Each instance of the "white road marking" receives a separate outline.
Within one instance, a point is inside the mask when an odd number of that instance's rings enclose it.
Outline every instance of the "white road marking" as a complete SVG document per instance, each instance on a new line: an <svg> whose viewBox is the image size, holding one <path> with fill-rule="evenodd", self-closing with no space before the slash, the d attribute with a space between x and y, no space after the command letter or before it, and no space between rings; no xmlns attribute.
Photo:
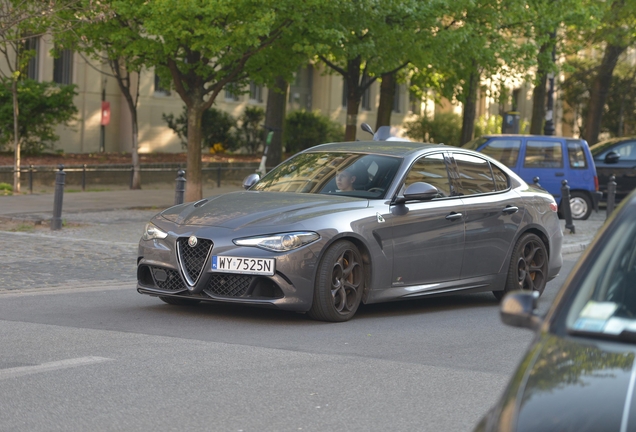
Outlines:
<svg viewBox="0 0 636 432"><path fill-rule="evenodd" d="M31 366L17 367L5 369L0 369L0 380L8 379L28 375L56 370L69 368L93 364L114 360L107 358L91 356L89 357L85 357L44 363L39 365Z"/></svg>

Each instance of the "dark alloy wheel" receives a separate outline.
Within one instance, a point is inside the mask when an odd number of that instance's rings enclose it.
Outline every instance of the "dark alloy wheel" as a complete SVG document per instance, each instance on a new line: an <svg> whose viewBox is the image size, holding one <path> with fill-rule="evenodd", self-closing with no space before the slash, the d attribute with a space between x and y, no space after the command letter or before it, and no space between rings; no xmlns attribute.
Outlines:
<svg viewBox="0 0 636 432"><path fill-rule="evenodd" d="M181 298L176 297L160 296L159 298L164 302L168 304L175 305L194 305L200 303L200 300L195 299Z"/></svg>
<svg viewBox="0 0 636 432"><path fill-rule="evenodd" d="M501 299L506 293L516 290L527 290L536 291L541 295L545 288L547 282L548 264L548 257L547 250L544 243L537 235L530 233L526 233L520 237L515 246L511 260L505 287L504 291L492 291L497 299Z"/></svg>
<svg viewBox="0 0 636 432"><path fill-rule="evenodd" d="M364 287L364 269L361 256L357 248L352 242L342 240L335 243L326 251L319 265L314 290L314 296L312 306L308 313L310 317L318 320L334 322L341 322L346 321L353 317L360 304Z"/></svg>

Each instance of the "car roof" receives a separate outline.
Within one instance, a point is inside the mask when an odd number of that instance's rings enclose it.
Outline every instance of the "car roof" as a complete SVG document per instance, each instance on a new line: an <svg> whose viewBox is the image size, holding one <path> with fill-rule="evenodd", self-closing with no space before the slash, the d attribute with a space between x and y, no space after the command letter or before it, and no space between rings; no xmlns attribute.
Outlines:
<svg viewBox="0 0 636 432"><path fill-rule="evenodd" d="M487 134L480 137L487 138L498 138L502 137L507 138L531 138L548 140L553 139L583 140L580 138L566 137L562 136L544 135L520 134Z"/></svg>
<svg viewBox="0 0 636 432"><path fill-rule="evenodd" d="M441 144L428 144L419 142L401 141L354 141L352 142L344 142L330 143L318 145L304 151L307 152L348 152L374 154L398 157L404 157L418 151L425 150L443 149L447 150L448 146Z"/></svg>

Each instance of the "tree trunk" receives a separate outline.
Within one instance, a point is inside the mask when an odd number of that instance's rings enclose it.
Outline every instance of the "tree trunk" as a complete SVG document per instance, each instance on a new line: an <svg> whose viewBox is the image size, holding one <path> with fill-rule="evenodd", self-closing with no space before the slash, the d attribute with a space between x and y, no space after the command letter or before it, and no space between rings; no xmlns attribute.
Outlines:
<svg viewBox="0 0 636 432"><path fill-rule="evenodd" d="M19 131L18 119L19 113L18 97L17 78L14 77L12 84L13 108L14 124L14 164L13 193L20 193L20 169L21 163Z"/></svg>
<svg viewBox="0 0 636 432"><path fill-rule="evenodd" d="M479 88L480 74L476 69L470 74L464 107L462 123L462 128L460 146L468 142L473 139L475 118L476 116L476 107L477 93Z"/></svg>
<svg viewBox="0 0 636 432"><path fill-rule="evenodd" d="M281 162L283 153L283 133L286 111L288 82L281 76L275 78L275 82L268 90L268 95L266 109L265 127L274 132L268 151L266 164L269 166L276 166Z"/></svg>
<svg viewBox="0 0 636 432"><path fill-rule="evenodd" d="M533 102L532 113L530 128L530 134L537 135L543 135L543 128L546 112L547 82L547 74L544 67L539 67L537 74L539 78L539 84L534 87L532 98ZM547 43L540 46L539 56L542 56L550 47Z"/></svg>
<svg viewBox="0 0 636 432"><path fill-rule="evenodd" d="M202 189L201 151L202 135L201 123L202 121L203 109L199 103L192 107L188 107L187 112L188 130L186 183L185 201L190 202L200 200L203 194Z"/></svg>
<svg viewBox="0 0 636 432"><path fill-rule="evenodd" d="M600 132L601 119L609 90L614 69L616 66L619 56L625 51L625 47L608 44L605 50L603 58L597 74L593 82L590 97L588 113L586 120L585 137L590 146L598 142L598 136Z"/></svg>
<svg viewBox="0 0 636 432"><path fill-rule="evenodd" d="M391 126L391 117L393 109L395 92L396 80L395 73L388 73L381 76L380 93L380 97L377 115L376 126L375 130L377 131L381 126Z"/></svg>

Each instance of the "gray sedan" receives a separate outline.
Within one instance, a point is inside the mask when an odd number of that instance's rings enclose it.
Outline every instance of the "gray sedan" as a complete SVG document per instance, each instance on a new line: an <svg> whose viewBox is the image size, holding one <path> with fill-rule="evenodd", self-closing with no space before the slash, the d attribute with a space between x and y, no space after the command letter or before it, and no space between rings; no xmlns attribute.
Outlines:
<svg viewBox="0 0 636 432"><path fill-rule="evenodd" d="M492 291L498 299L515 288L542 292L547 282L558 274L562 264L562 236L555 199L543 190L530 186L503 165L480 153L448 146L396 141L332 143L313 147L290 158L259 179L254 173L244 183L245 190L172 207L156 215L147 225L139 246L137 292L158 297L166 303L178 305L205 302L235 303L308 313L314 319L338 322L352 318L360 304L409 299L456 293Z"/></svg>

